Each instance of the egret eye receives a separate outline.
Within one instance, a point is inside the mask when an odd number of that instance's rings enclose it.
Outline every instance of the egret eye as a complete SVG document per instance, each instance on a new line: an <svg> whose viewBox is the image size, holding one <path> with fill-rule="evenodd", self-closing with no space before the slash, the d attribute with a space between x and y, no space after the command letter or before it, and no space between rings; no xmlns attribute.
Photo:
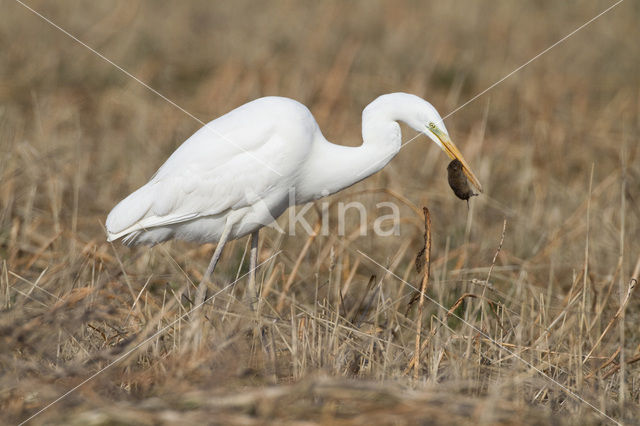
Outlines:
<svg viewBox="0 0 640 426"><path fill-rule="evenodd" d="M429 125L430 128L434 130L436 129L436 125L432 122L430 122Z"/></svg>

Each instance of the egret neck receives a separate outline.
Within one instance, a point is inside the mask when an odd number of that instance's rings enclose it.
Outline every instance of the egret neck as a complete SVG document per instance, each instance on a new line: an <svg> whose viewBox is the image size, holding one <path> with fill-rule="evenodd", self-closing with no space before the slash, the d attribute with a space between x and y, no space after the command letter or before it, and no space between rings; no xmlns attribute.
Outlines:
<svg viewBox="0 0 640 426"><path fill-rule="evenodd" d="M400 149L402 136L398 121L404 122L418 131L424 132L424 128L420 129L414 117L416 109L423 106L416 100L423 101L415 96L402 93L396 93L381 96L368 105L362 113L362 133L363 143L356 147L338 145L327 141L318 129L309 159L305 165L305 178L298 188L296 198L303 202L320 198L337 192L354 184L379 171L394 158Z"/></svg>

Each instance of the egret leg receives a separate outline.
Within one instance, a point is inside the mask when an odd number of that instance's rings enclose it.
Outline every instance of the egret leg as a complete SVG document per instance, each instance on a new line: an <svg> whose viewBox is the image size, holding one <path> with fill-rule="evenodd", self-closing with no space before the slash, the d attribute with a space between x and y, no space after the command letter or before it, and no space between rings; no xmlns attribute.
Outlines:
<svg viewBox="0 0 640 426"><path fill-rule="evenodd" d="M249 284L247 290L249 298L249 307L255 316L254 337L259 337L263 351L267 359L271 359L273 360L272 353L269 351L265 335L262 328L260 318L260 302L257 295L256 276L256 271L258 263L258 254L259 230L255 230L251 235L250 265L249 276ZM275 361L271 361L273 365Z"/></svg>
<svg viewBox="0 0 640 426"><path fill-rule="evenodd" d="M255 305L258 301L256 287L256 272L258 256L258 252L259 230L255 230L251 235L250 265L248 293L249 293L249 304L252 311L255 311Z"/></svg>
<svg viewBox="0 0 640 426"><path fill-rule="evenodd" d="M204 303L207 288L207 284L211 276L222 253L224 247L228 239L233 223L226 223L225 227L206 271L198 287L197 293L195 301L195 306L198 306Z"/></svg>

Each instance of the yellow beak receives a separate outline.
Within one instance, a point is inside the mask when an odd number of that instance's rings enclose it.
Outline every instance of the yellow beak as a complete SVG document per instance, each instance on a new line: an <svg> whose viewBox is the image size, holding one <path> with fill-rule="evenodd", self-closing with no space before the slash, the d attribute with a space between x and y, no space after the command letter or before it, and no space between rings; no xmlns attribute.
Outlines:
<svg viewBox="0 0 640 426"><path fill-rule="evenodd" d="M462 165L464 174L476 189L481 193L483 192L481 184L469 166L456 146L450 139L448 135L440 131L439 129L429 128L429 129L439 140L442 144L443 149L452 160L455 159L459 160Z"/></svg>

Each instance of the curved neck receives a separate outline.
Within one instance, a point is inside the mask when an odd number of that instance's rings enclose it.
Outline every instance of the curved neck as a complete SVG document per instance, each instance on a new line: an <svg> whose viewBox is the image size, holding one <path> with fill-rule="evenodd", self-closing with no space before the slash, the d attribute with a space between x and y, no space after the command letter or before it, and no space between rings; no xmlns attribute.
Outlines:
<svg viewBox="0 0 640 426"><path fill-rule="evenodd" d="M316 199L332 194L350 186L381 170L399 151L401 146L401 131L397 121L405 121L402 106L401 94L392 94L379 97L366 107L362 115L362 130L363 144L357 147L352 147L337 145L326 140L318 130L309 159L303 169L303 179L298 187L296 197L296 202L304 202Z"/></svg>

